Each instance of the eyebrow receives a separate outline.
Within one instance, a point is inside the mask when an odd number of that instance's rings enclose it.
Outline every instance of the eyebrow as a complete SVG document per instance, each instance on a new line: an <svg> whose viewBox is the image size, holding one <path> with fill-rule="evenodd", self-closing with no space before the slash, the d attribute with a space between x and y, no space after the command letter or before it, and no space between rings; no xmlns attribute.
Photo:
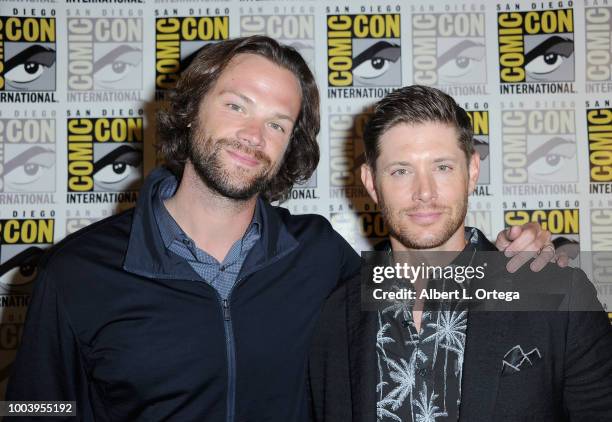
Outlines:
<svg viewBox="0 0 612 422"><path fill-rule="evenodd" d="M94 73L98 72L102 68L108 64L113 63L115 59L127 53L141 53L141 50L127 45L122 45L115 48L109 52L99 59L94 62ZM135 61L129 64L136 65Z"/></svg>
<svg viewBox="0 0 612 422"><path fill-rule="evenodd" d="M387 55L382 57L393 62L397 61L399 57L400 53L400 46L396 44L390 43L386 41L379 41L368 48L356 56L353 60L353 69L354 69L364 62L371 59L376 55L381 52L385 53Z"/></svg>
<svg viewBox="0 0 612 422"><path fill-rule="evenodd" d="M254 104L254 101L252 99L245 95L236 91L229 89L228 89L220 91L220 95L229 94L231 94L239 97L244 101L249 104ZM280 119L287 120L291 122L292 123L294 123L294 119L289 116L285 114L280 113L276 113L274 118Z"/></svg>
<svg viewBox="0 0 612 422"><path fill-rule="evenodd" d="M558 36L553 36L548 38L529 51L525 56L525 62L528 63L537 57L545 53L553 53L568 57L573 53L574 48L572 39ZM552 51L548 51L555 47L557 47Z"/></svg>
<svg viewBox="0 0 612 422"><path fill-rule="evenodd" d="M107 165L117 162L119 158L123 159L123 163L131 165L135 167L139 166L142 160L142 150L126 145L122 145L108 153L95 162L93 168L93 174L95 174Z"/></svg>
<svg viewBox="0 0 612 422"><path fill-rule="evenodd" d="M55 62L55 50L38 45L34 45L17 54L5 62L5 73L9 71L15 67L27 62L30 61L49 67Z"/></svg>
<svg viewBox="0 0 612 422"><path fill-rule="evenodd" d="M53 150L48 149L38 146L34 146L24 151L5 163L3 175L5 175L9 173L16 168L21 166L27 163L32 158L42 154L54 154Z"/></svg>
<svg viewBox="0 0 612 422"><path fill-rule="evenodd" d="M563 145L572 145L576 143L573 141L559 137L553 137L527 155L527 165L530 165L540 158L545 156L549 151L558 146Z"/></svg>
<svg viewBox="0 0 612 422"><path fill-rule="evenodd" d="M452 47L444 53L440 55L438 59L439 67L450 61L458 57L461 52L470 48L479 47L484 53L484 44L479 43L469 40L464 40ZM475 60L481 60L482 58L477 59L474 57L469 57Z"/></svg>

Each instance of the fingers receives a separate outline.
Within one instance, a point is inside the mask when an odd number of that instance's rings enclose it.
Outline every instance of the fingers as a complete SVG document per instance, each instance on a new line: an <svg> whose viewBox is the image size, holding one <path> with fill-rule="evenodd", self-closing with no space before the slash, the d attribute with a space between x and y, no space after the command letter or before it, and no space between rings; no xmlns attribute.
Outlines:
<svg viewBox="0 0 612 422"><path fill-rule="evenodd" d="M538 253L535 251L522 251L524 252L517 253L509 260L506 266L507 271L511 273L515 272L526 263L534 257Z"/></svg>
<svg viewBox="0 0 612 422"><path fill-rule="evenodd" d="M556 261L559 266L563 268L568 266L570 261L570 257L564 252L558 252L557 255L557 259Z"/></svg>
<svg viewBox="0 0 612 422"><path fill-rule="evenodd" d="M554 262L556 258L554 246L550 243L545 245L543 249L541 250L534 260L530 265L531 271L537 272L543 269L549 262Z"/></svg>
<svg viewBox="0 0 612 422"><path fill-rule="evenodd" d="M516 239L520 234L522 230L521 226L514 226L501 231L500 231L496 239L495 246L496 244L497 249L501 251L505 251L507 247L511 244L512 240Z"/></svg>
<svg viewBox="0 0 612 422"><path fill-rule="evenodd" d="M522 226L519 234L505 250L505 255L510 258L520 252L529 251L537 251L543 247L545 243L541 237L538 237L542 231L540 227L537 223L530 222ZM510 235L515 234L511 232Z"/></svg>

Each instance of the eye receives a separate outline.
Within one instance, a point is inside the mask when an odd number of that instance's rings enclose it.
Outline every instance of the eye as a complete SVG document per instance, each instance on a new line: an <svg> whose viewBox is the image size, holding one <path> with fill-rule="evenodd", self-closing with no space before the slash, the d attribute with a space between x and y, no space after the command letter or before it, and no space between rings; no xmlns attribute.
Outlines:
<svg viewBox="0 0 612 422"><path fill-rule="evenodd" d="M227 105L231 110L239 112L243 111L243 108L240 106L236 104L232 103L228 103Z"/></svg>
<svg viewBox="0 0 612 422"><path fill-rule="evenodd" d="M484 63L485 53L485 45L468 40L464 40L449 49L438 57L438 71L441 79L455 80L461 78L478 70L477 66Z"/></svg>
<svg viewBox="0 0 612 422"><path fill-rule="evenodd" d="M140 49L134 48L128 45L120 45L109 52L99 59L94 64L94 77L97 83L112 87L112 85L124 79L136 68L140 65L142 58L142 53Z"/></svg>
<svg viewBox="0 0 612 422"><path fill-rule="evenodd" d="M442 164L437 166L437 170L441 171L442 172L448 172L452 170L452 167L450 165L444 164Z"/></svg>
<svg viewBox="0 0 612 422"><path fill-rule="evenodd" d="M94 182L102 185L113 184L117 184L127 179L131 180L139 177L139 170L142 160L142 151L126 145L123 145L107 154L94 164Z"/></svg>
<svg viewBox="0 0 612 422"><path fill-rule="evenodd" d="M574 142L559 137L555 137L545 143L532 152L528 154L528 165L530 173L541 176L550 175L563 170L565 166L576 154L576 148Z"/></svg>
<svg viewBox="0 0 612 422"><path fill-rule="evenodd" d="M55 154L53 150L50 150L37 146L28 149L6 163L4 176L6 183L12 186L16 189L22 189L40 179L44 176L50 176L50 170L55 166Z"/></svg>
<svg viewBox="0 0 612 422"><path fill-rule="evenodd" d="M39 78L44 71L45 67L39 63L31 62L26 62L26 63L19 65L15 67L4 75L9 80L13 82L22 83L27 83L35 80Z"/></svg>
<svg viewBox="0 0 612 422"><path fill-rule="evenodd" d="M282 133L285 133L285 131L284 127L276 123L273 123L273 122L269 124L272 129L276 131L278 131Z"/></svg>
<svg viewBox="0 0 612 422"><path fill-rule="evenodd" d="M401 169L392 170L390 174L393 176L403 176L408 174L408 173L407 169L403 168L399 168Z"/></svg>
<svg viewBox="0 0 612 422"><path fill-rule="evenodd" d="M572 39L556 36L548 38L529 51L525 56L526 60L525 70L532 75L546 75L560 68L565 61L573 54L574 47Z"/></svg>
<svg viewBox="0 0 612 422"><path fill-rule="evenodd" d="M400 46L384 41L379 41L356 56L353 60L353 74L358 77L365 79L371 79L380 77L388 71L391 65L399 59L401 52Z"/></svg>
<svg viewBox="0 0 612 422"><path fill-rule="evenodd" d="M383 58L375 57L365 62L354 68L353 73L358 76L367 79L376 78L384 74L388 70L389 66L389 61Z"/></svg>
<svg viewBox="0 0 612 422"><path fill-rule="evenodd" d="M34 45L24 50L7 60L6 65L5 78L10 82L20 84L24 84L32 82L37 79L55 63L55 50L38 45Z"/></svg>

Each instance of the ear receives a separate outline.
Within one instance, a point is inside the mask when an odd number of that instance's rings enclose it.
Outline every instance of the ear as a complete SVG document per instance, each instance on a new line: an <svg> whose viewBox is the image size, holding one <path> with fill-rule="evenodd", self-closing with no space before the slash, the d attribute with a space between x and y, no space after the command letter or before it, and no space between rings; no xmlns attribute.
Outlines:
<svg viewBox="0 0 612 422"><path fill-rule="evenodd" d="M376 204L378 204L378 200L375 187L373 169L367 164L361 164L361 180L369 195Z"/></svg>
<svg viewBox="0 0 612 422"><path fill-rule="evenodd" d="M480 155L475 149L469 162L468 171L469 180L468 193L472 194L475 189L478 180L480 169Z"/></svg>

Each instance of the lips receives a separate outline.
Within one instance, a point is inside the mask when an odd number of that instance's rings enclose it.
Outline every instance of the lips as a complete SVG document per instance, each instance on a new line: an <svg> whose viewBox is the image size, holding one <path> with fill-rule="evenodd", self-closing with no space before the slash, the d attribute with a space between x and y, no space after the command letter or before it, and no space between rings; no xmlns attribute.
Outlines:
<svg viewBox="0 0 612 422"><path fill-rule="evenodd" d="M423 210L421 211L412 211L407 213L407 215L411 220L417 224L421 225L425 225L432 224L438 221L442 217L443 213L441 210Z"/></svg>
<svg viewBox="0 0 612 422"><path fill-rule="evenodd" d="M249 167L255 167L259 165L260 161L251 155L245 153L240 151L232 150L227 149L227 154L235 161L244 166Z"/></svg>

